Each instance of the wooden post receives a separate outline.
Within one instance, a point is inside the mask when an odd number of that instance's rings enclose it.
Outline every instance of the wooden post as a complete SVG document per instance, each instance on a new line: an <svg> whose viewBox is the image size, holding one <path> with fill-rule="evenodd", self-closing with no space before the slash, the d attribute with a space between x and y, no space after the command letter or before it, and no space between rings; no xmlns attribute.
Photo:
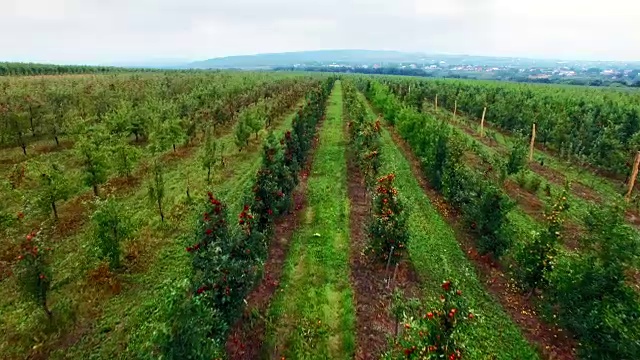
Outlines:
<svg viewBox="0 0 640 360"><path fill-rule="evenodd" d="M399 263L396 263L394 271L392 276L387 283L387 288L390 289L392 285L396 278L397 271L399 266Z"/></svg>
<svg viewBox="0 0 640 360"><path fill-rule="evenodd" d="M480 133L480 137L484 137L484 122L487 108L485 106L482 115L481 122Z"/></svg>
<svg viewBox="0 0 640 360"><path fill-rule="evenodd" d="M456 118L457 108L457 100L455 100L454 103L453 121L455 122Z"/></svg>
<svg viewBox="0 0 640 360"><path fill-rule="evenodd" d="M530 146L529 157L529 161L533 161L534 146L536 133L536 127L535 122L532 127L532 132Z"/></svg>
<svg viewBox="0 0 640 360"><path fill-rule="evenodd" d="M636 180L638 173L640 162L640 152L639 150L636 154L636 155L631 176L627 193L625 196L625 200L628 202L630 199L632 191L635 185Z"/></svg>
<svg viewBox="0 0 640 360"><path fill-rule="evenodd" d="M439 110L438 109L438 96L436 93L435 100L435 111Z"/></svg>

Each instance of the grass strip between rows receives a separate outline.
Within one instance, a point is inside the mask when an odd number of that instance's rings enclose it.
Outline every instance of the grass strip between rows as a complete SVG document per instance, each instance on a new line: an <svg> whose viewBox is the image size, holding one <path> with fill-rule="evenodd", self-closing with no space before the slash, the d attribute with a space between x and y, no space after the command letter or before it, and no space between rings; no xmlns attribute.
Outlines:
<svg viewBox="0 0 640 360"><path fill-rule="evenodd" d="M438 212L412 173L410 164L387 130L383 128L382 139L383 173L395 172L396 176L395 183L410 213L408 224L410 236L408 247L410 257L421 280L427 302L433 304L438 301L442 280L451 279L457 282L468 300L473 313L477 315L477 320L467 328L462 340L466 347L465 358L470 359L537 359L538 355L534 349L525 339L520 331L494 298L487 293L473 266L460 248L453 230ZM370 116L375 116L370 107Z"/></svg>
<svg viewBox="0 0 640 360"><path fill-rule="evenodd" d="M279 355L294 359L348 359L353 357L355 346L355 311L353 303L353 292L349 283L349 205L346 186L346 164L342 112L342 86L337 82L329 101L327 117L320 131L320 140L315 156L308 182L308 206L304 214L301 228L293 235L292 246L285 267L281 290L273 302L268 314L269 319L267 339L268 351L273 355Z"/></svg>

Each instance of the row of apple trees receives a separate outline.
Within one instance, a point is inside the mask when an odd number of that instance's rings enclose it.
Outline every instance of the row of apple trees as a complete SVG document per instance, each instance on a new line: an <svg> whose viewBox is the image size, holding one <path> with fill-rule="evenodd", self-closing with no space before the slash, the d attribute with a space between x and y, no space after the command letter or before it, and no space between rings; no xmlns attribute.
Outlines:
<svg viewBox="0 0 640 360"><path fill-rule="evenodd" d="M418 110L421 103L411 102L406 95L404 102L392 92L392 88L375 81L361 79L360 87L376 108L384 114L386 119L410 145L413 152L421 159L425 174L431 185L444 196L445 200L460 211L469 231L475 234L477 246L481 253L490 253L503 262L526 293L541 293L539 306L543 313L569 331L579 342L581 355L587 358L634 358L640 351L640 298L632 286L635 280L630 276L637 269L640 240L637 232L625 223L623 208L616 206L600 206L591 208L585 220L586 232L580 238L580 251L570 252L563 248L563 239L567 234L564 225L565 214L570 205L566 193L555 194L545 212L545 219L530 236L515 236L524 231L507 216L515 204L501 189L496 180L485 177L480 171L465 163L462 157L469 145L448 124ZM408 89L413 80L404 80L408 83L396 86Z"/></svg>
<svg viewBox="0 0 640 360"><path fill-rule="evenodd" d="M171 333L159 340L165 357L172 359L210 359L224 356L224 347L230 328L241 315L245 297L260 279L274 229L274 221L292 210L293 193L312 146L317 124L324 116L325 104L334 83L334 78L328 78L313 88L308 94L305 102L294 117L291 128L279 140L270 132L263 146L262 165L258 171L251 191L243 200L244 207L237 217L228 217L227 206L209 192L196 227L196 236L186 248L192 259L190 287L184 297L175 300L180 302L173 308Z"/></svg>
<svg viewBox="0 0 640 360"><path fill-rule="evenodd" d="M437 80L384 78L384 82L404 101L419 108L425 100L434 105L437 95L439 106L453 111L457 101L457 110L477 119L481 118L485 106L487 121L504 130L514 133L530 134L533 122L537 130L536 141L553 150L566 159L591 165L606 171L621 175L627 175L631 169L630 163L640 146L640 97L637 93L579 87L564 87L534 84L459 80Z"/></svg>

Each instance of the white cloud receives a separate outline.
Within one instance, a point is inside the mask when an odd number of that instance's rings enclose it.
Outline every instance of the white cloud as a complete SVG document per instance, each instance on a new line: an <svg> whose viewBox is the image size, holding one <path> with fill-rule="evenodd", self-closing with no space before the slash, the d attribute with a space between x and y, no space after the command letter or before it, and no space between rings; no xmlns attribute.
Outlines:
<svg viewBox="0 0 640 360"><path fill-rule="evenodd" d="M461 53L493 55L605 59L640 60L640 2L628 0L326 0L144 0L3 0L0 17L0 60L102 63L160 58L201 59L234 54L338 48L394 49L408 51Z"/></svg>

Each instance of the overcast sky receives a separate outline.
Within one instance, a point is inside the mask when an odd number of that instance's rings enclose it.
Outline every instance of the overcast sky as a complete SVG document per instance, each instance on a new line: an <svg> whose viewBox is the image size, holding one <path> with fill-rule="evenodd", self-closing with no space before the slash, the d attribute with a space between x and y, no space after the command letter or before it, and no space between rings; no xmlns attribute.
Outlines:
<svg viewBox="0 0 640 360"><path fill-rule="evenodd" d="M169 59L200 60L219 56L319 49L361 49L415 51L419 52L596 60L640 60L640 0L302 0L0 0L0 61L26 61L72 63L106 63Z"/></svg>

